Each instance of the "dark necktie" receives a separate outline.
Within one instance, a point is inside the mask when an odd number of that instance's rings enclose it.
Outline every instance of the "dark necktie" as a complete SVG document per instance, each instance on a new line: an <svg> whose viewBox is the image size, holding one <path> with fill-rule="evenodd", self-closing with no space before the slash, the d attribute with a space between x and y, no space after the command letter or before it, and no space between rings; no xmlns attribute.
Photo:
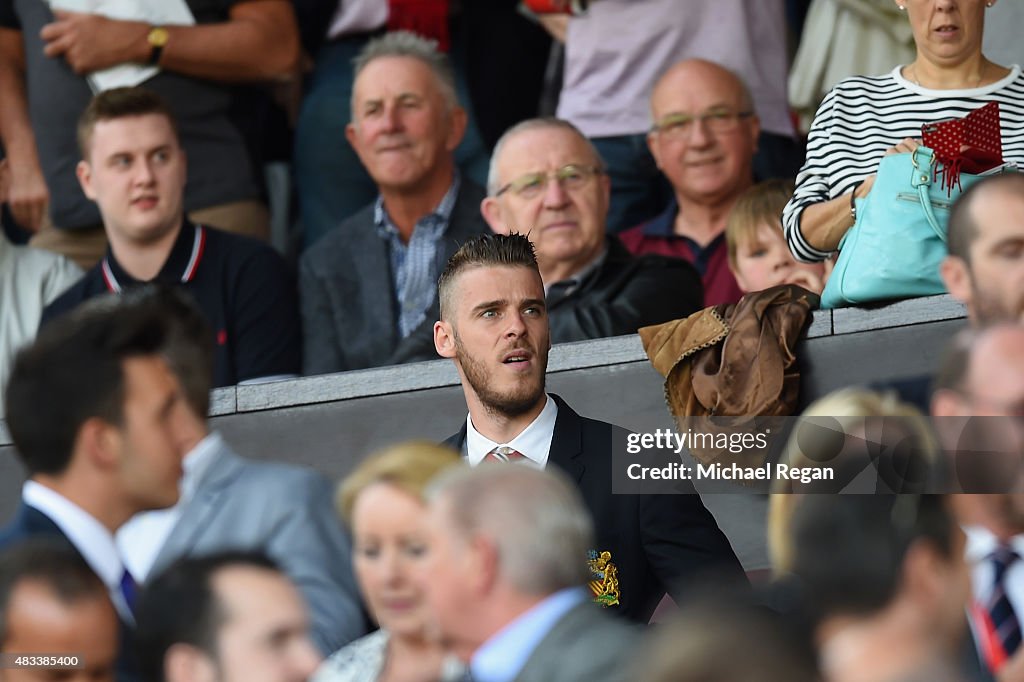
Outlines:
<svg viewBox="0 0 1024 682"><path fill-rule="evenodd" d="M137 585L130 573L125 568L120 581L120 591L130 612L134 615L135 611L135 605Z"/></svg>
<svg viewBox="0 0 1024 682"><path fill-rule="evenodd" d="M523 454L512 448L505 446L497 446L485 455L484 461L507 462L516 462L526 459Z"/></svg>
<svg viewBox="0 0 1024 682"><path fill-rule="evenodd" d="M997 638L1008 657L1013 655L1021 643L1021 632L1020 623L1005 590L1006 585L1005 578L1007 569L1020 558L1013 550L1005 546L1001 546L990 556L994 569L993 590L987 605L988 612Z"/></svg>

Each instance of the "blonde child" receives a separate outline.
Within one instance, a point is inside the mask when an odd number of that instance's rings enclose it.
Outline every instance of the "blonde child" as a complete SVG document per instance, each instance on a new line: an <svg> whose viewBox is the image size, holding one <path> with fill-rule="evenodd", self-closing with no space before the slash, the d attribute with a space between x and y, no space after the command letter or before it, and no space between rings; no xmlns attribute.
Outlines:
<svg viewBox="0 0 1024 682"><path fill-rule="evenodd" d="M730 269L744 293L759 291L782 284L795 284L819 294L823 288L830 266L822 263L807 264L797 262L789 251L783 235L780 213L794 192L794 182L782 180L769 180L751 187L737 201L727 222L726 237Z"/></svg>

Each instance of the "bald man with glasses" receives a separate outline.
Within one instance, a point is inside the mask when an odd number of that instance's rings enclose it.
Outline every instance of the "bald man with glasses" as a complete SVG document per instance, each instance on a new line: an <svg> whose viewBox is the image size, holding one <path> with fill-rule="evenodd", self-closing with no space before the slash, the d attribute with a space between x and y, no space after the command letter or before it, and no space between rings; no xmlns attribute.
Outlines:
<svg viewBox="0 0 1024 682"><path fill-rule="evenodd" d="M736 201L753 183L753 164L761 128L748 88L737 75L715 63L697 59L690 59L674 64L655 84L651 97L652 126L647 136L647 144L658 167L671 184L674 196L660 216L620 234L623 242L634 254L654 253L688 260L701 273L706 306L736 302L743 293L730 270L724 234L728 217Z"/></svg>
<svg viewBox="0 0 1024 682"><path fill-rule="evenodd" d="M702 307L701 280L691 263L656 255L632 256L616 236L605 234L611 185L603 163L593 145L571 124L560 119L542 118L524 121L507 131L498 142L492 156L488 182L488 195L481 204L482 215L493 230L501 235L516 232L528 235L534 244L546 296L553 344L634 333L641 327L685 317Z"/></svg>

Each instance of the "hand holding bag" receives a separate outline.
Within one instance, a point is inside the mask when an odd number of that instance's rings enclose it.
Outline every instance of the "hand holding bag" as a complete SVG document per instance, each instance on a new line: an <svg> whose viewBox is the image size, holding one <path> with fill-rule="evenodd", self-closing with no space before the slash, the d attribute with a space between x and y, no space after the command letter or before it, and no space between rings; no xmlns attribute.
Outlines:
<svg viewBox="0 0 1024 682"><path fill-rule="evenodd" d="M829 309L894 299L918 297L945 293L946 289L939 273L939 266L947 254L946 231L950 208L961 193L990 173L1017 171L1010 163L980 175L959 172L956 187L948 188L935 180L936 157L932 149L921 146L912 153L893 154L883 158L869 196L857 200L857 221L839 243L839 257L821 295L821 308Z"/></svg>
<svg viewBox="0 0 1024 682"><path fill-rule="evenodd" d="M856 222L840 242L838 260L821 296L821 308L834 308L886 300L924 296L945 293L946 289L939 273L939 266L947 254L946 231L949 209L962 192L982 178L976 174L1002 171L1002 159L999 104L991 102L960 119L950 119L922 125L923 142L936 148L921 145L913 153L891 154L882 159L873 187L867 197L856 200Z"/></svg>

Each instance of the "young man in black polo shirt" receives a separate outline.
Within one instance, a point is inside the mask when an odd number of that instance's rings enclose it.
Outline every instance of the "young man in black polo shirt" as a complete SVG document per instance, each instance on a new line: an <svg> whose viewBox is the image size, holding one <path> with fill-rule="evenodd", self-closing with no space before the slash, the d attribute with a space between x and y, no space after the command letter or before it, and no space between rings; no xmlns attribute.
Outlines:
<svg viewBox="0 0 1024 682"><path fill-rule="evenodd" d="M187 164L172 115L159 96L140 88L120 88L101 93L92 100L79 121L78 138L82 158L76 172L86 196L98 204L110 246L104 258L76 284L44 310L43 324L87 299L147 282L178 283L196 299L214 332L216 345L214 379L215 387L298 374L301 366L301 342L295 285L282 258L266 244L186 221L183 206Z"/></svg>

